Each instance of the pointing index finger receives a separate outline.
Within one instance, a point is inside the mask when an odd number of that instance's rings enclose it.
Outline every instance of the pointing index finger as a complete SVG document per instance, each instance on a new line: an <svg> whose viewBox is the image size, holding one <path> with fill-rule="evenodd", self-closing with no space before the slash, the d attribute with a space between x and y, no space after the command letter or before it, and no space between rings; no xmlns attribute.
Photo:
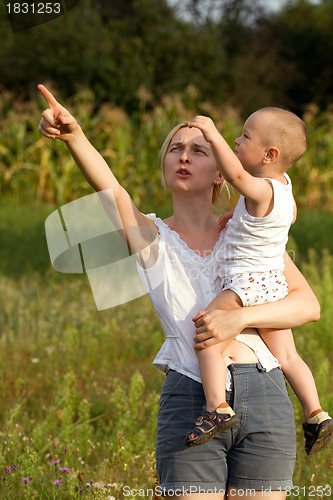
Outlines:
<svg viewBox="0 0 333 500"><path fill-rule="evenodd" d="M51 93L44 85L40 84L37 88L41 93L49 105L49 106L51 110L55 110L59 105L59 104L55 98Z"/></svg>

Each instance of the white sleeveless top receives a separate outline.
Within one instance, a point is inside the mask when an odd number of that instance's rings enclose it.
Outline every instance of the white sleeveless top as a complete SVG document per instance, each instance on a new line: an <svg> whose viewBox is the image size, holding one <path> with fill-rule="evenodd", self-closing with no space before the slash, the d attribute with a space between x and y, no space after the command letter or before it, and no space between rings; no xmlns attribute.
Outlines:
<svg viewBox="0 0 333 500"><path fill-rule="evenodd" d="M288 175L284 174L287 184L285 185L274 179L265 179L273 186L274 206L270 213L264 217L253 217L247 212L244 197L240 196L232 218L227 223L224 241L224 255L221 261L219 273L222 277L232 276L244 272L284 271L284 260L283 256L288 238L288 234L293 218L294 201L292 193L292 184Z"/></svg>
<svg viewBox="0 0 333 500"><path fill-rule="evenodd" d="M167 338L152 363L163 372L172 369L201 383L199 366L194 344L195 327L192 318L215 298L217 291L215 284L225 230L222 231L212 253L204 257L198 255L181 239L179 235L154 214L148 214L154 221L159 231L158 252L157 260L152 267L145 269L137 265L138 271L142 281L159 318ZM279 366L278 362L261 339L258 334L240 334L235 338L253 349L264 369L268 371Z"/></svg>

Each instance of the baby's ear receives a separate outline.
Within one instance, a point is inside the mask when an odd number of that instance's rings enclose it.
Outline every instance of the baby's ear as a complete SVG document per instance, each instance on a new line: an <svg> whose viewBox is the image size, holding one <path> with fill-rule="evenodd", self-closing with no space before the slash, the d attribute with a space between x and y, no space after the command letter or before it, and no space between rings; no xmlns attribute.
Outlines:
<svg viewBox="0 0 333 500"><path fill-rule="evenodd" d="M280 154L280 150L276 147L272 147L265 153L264 162L267 163L271 163L275 161L279 158Z"/></svg>

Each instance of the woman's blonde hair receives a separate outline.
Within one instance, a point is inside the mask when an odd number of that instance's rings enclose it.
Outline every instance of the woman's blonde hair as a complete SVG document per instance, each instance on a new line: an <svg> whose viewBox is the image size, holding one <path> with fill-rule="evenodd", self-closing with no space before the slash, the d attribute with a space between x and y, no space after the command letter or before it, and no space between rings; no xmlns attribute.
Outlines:
<svg viewBox="0 0 333 500"><path fill-rule="evenodd" d="M164 189L168 189L167 188L165 177L165 158L169 148L171 142L173 138L178 131L183 128L188 127L189 121L180 123L173 128L169 133L163 143L159 153L159 162L162 174L161 182ZM220 184L214 185L213 190L212 203L217 202L221 196L223 191L228 188L224 179Z"/></svg>

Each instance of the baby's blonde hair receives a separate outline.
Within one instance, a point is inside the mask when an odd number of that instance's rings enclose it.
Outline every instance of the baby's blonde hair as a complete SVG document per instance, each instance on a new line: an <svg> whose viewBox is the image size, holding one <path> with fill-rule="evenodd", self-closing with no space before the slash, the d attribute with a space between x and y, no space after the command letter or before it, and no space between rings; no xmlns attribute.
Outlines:
<svg viewBox="0 0 333 500"><path fill-rule="evenodd" d="M169 133L163 143L160 150L159 155L159 160L162 176L161 182L164 189L167 189L167 186L165 178L165 158L169 148L171 142L173 138L178 131L183 128L188 127L189 122L183 122L176 125ZM220 184L214 185L213 190L212 203L215 203L220 197L225 188L227 188L225 179Z"/></svg>
<svg viewBox="0 0 333 500"><path fill-rule="evenodd" d="M265 130L263 134L262 141L263 145L269 149L274 146L279 148L282 161L288 171L304 154L307 147L308 139L307 128L303 120L293 113L284 109L275 107L264 107L252 114L261 113L267 114L266 119Z"/></svg>

